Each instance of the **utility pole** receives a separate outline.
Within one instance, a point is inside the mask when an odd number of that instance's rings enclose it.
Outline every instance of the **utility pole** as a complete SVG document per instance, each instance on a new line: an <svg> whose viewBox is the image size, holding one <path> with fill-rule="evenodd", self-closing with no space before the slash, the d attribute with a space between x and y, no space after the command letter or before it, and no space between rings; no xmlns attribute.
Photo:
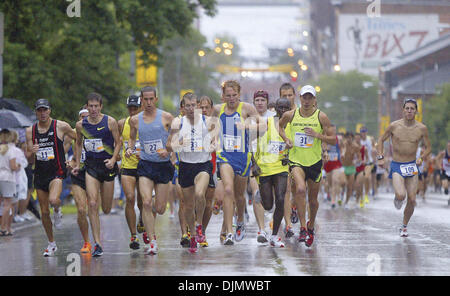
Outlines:
<svg viewBox="0 0 450 296"><path fill-rule="evenodd" d="M1 11L0 13L0 98L4 97L3 96L3 60L4 42L4 15Z"/></svg>

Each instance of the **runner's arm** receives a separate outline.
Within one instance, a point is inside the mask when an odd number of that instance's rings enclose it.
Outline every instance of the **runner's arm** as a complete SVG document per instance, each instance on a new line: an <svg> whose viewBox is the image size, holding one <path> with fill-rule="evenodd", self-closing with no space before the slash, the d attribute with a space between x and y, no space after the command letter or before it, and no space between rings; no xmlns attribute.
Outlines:
<svg viewBox="0 0 450 296"><path fill-rule="evenodd" d="M117 122L113 117L109 116L108 117L108 124L112 134L114 141L115 146L114 149L113 155L111 159L114 163L118 160L119 153L122 147L122 141L120 136Z"/></svg>
<svg viewBox="0 0 450 296"><path fill-rule="evenodd" d="M328 117L324 112L320 112L319 116L319 120L323 128L323 134L315 133L311 128L311 134L309 135L317 138L322 141L322 144L324 142L331 145L336 145L336 135L333 128L332 129L331 123ZM305 127L305 131L308 136L308 132L306 132L307 127L306 129Z"/></svg>
<svg viewBox="0 0 450 296"><path fill-rule="evenodd" d="M137 135L138 125L138 115L136 115L131 117L130 118L129 122L130 128L130 137L128 143L128 147L125 154L127 156L125 157L130 157L133 153L135 151L135 147Z"/></svg>
<svg viewBox="0 0 450 296"><path fill-rule="evenodd" d="M178 151L180 146L179 139L179 134L181 123L181 119L178 117L172 121L169 135L167 141L166 147L168 152L176 152Z"/></svg>

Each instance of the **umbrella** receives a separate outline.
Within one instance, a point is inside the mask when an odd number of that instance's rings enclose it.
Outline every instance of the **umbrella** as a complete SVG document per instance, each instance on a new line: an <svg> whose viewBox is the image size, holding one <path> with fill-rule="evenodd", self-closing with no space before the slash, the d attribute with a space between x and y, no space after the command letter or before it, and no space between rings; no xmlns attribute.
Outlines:
<svg viewBox="0 0 450 296"><path fill-rule="evenodd" d="M22 114L11 110L4 109L0 109L0 127L1 129L10 128L18 128L31 126L33 123L29 118Z"/></svg>
<svg viewBox="0 0 450 296"><path fill-rule="evenodd" d="M2 108L18 112L23 114L32 120L36 120L36 117L35 112L21 101L16 99L4 98L0 98L0 109Z"/></svg>

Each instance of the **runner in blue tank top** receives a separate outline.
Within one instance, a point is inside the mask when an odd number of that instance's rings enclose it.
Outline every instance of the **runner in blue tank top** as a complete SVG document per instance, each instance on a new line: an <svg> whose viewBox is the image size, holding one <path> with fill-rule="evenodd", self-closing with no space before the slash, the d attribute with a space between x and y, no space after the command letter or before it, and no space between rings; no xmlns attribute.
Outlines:
<svg viewBox="0 0 450 296"><path fill-rule="evenodd" d="M229 245L234 245L233 239L237 241L241 241L245 235L244 215L245 209L245 199L244 195L251 166L251 155L249 148L248 130L250 118L253 118L257 125L260 123L259 116L254 106L248 103L240 102L240 85L235 81L227 81L223 84L222 91L222 97L224 104L220 104L214 107L214 111L213 116L218 116L221 124L219 140L219 149L217 152L217 162L220 175L224 185L225 193L223 204L225 232L220 235L225 235L224 244ZM232 222L234 211L234 206L233 201L235 201L237 209L237 227L234 239L232 233Z"/></svg>
<svg viewBox="0 0 450 296"><path fill-rule="evenodd" d="M138 172L140 188L143 204L143 212L142 216L145 228L148 236L151 240L149 248L145 250L146 254L154 255L158 252L155 229L155 223L156 215L154 216L152 211L154 207L157 214L163 215L165 211L167 202L169 183L173 179L174 168L170 160L170 153L165 149L170 127L173 117L170 113L163 111L157 108L158 99L155 88L148 86L141 89L141 100L143 108L142 112L130 118L130 136L129 145L126 151L126 157L131 156L135 148L136 136L138 131L141 148L140 159L138 165ZM155 203L153 206L152 195L153 189L155 189Z"/></svg>
<svg viewBox="0 0 450 296"><path fill-rule="evenodd" d="M86 152L85 167L86 191L88 199L89 209L89 218L95 243L92 255L95 257L103 255L103 250L100 241L100 230L99 207L101 202L103 212L108 215L111 210L114 190L114 180L115 176L118 172L118 168L116 163L122 145L117 122L114 118L101 113L102 107L102 98L100 94L96 93L90 93L87 97L87 108L89 112L89 116L76 123L77 140L76 143L76 165L71 174L77 175L79 171L82 147Z"/></svg>

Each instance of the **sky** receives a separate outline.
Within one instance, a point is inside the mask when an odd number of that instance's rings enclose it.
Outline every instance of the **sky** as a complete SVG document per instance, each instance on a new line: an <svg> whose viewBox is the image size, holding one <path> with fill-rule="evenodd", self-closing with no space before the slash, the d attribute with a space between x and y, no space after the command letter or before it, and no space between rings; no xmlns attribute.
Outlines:
<svg viewBox="0 0 450 296"><path fill-rule="evenodd" d="M213 17L209 17L203 14L200 19L199 25L200 31L206 38L209 46L213 47L214 37L218 35L227 35L235 38L241 49L241 55L247 57L267 57L269 54L267 47L282 48L288 48L299 42L298 37L304 29L299 18L302 14L306 15L300 7L290 6L225 6L217 5L218 13Z"/></svg>

